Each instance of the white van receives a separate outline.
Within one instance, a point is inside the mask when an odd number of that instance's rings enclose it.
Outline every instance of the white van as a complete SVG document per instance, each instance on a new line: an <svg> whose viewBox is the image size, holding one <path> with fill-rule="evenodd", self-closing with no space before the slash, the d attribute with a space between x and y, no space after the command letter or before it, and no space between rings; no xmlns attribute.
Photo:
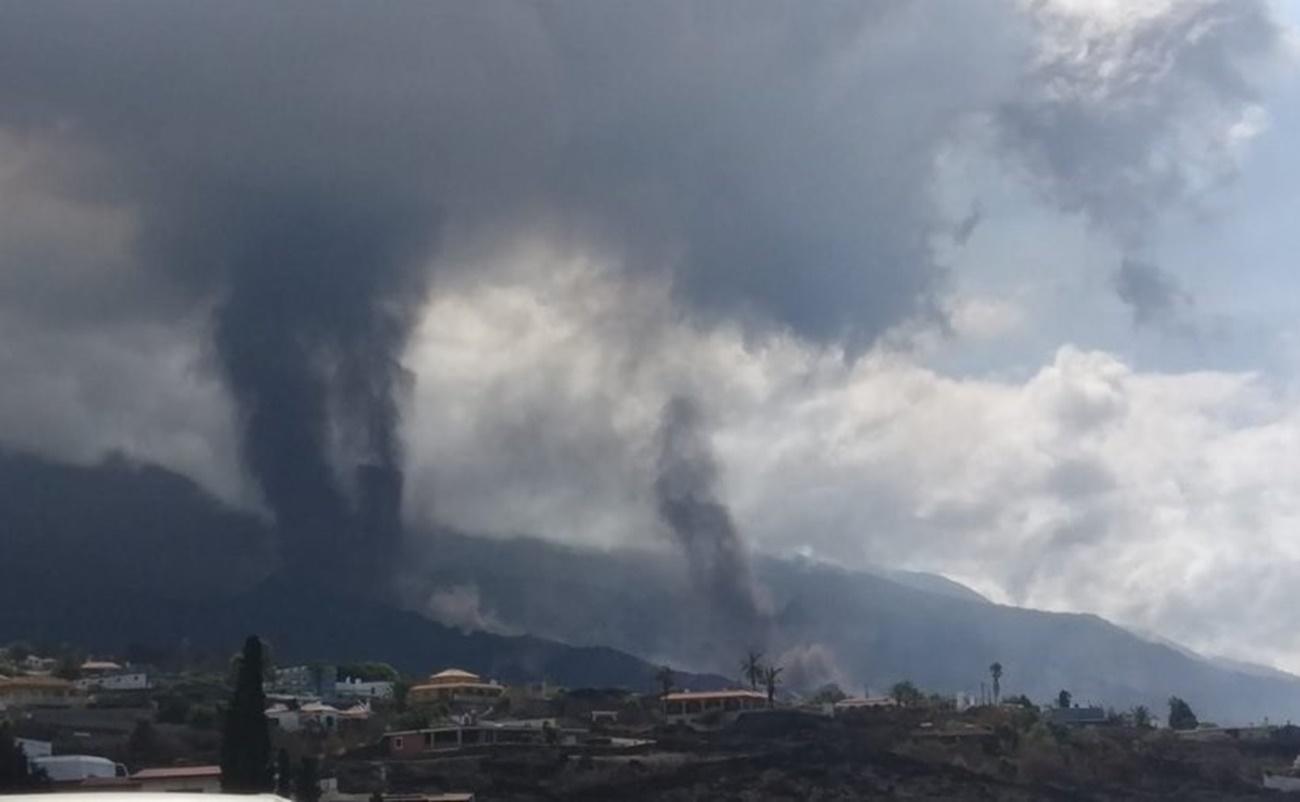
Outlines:
<svg viewBox="0 0 1300 802"><path fill-rule="evenodd" d="M53 783L74 782L92 778L102 778L127 777L128 773L125 766L102 757L85 755L50 755L31 758L32 765L44 771Z"/></svg>

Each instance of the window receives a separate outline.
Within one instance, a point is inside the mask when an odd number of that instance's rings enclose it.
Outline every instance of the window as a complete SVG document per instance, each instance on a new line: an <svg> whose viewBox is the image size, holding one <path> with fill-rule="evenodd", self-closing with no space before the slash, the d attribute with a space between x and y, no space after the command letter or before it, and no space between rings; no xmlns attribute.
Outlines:
<svg viewBox="0 0 1300 802"><path fill-rule="evenodd" d="M397 736L392 739L393 751L402 751L404 744L404 740L402 736Z"/></svg>

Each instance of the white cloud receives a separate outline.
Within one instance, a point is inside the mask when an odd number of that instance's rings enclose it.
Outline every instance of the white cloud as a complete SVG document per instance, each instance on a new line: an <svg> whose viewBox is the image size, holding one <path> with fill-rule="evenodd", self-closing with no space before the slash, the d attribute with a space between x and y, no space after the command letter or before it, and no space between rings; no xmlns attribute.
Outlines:
<svg viewBox="0 0 1300 802"><path fill-rule="evenodd" d="M1289 398L1252 373L1153 373L1137 371L1112 354L1065 347L1025 381L949 377L918 364L912 356L879 348L852 365L838 354L780 338L748 343L729 327L701 330L676 320L664 291L624 285L577 261L533 286L507 283L446 296L433 306L411 358L421 378L412 423L417 514L481 531L531 532L566 541L605 545L659 542L651 499L653 433L659 406L673 387L697 391L712 413L726 491L743 532L758 549L812 554L847 564L880 563L938 571L963 579L1005 601L1054 609L1096 612L1207 649L1300 669L1299 617L1280 602L1300 567L1300 415Z"/></svg>

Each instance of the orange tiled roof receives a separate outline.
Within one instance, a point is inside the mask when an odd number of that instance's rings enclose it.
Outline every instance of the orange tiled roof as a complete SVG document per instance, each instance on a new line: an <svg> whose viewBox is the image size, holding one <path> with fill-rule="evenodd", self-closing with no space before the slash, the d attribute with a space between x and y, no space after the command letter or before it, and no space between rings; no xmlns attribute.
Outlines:
<svg viewBox="0 0 1300 802"><path fill-rule="evenodd" d="M670 693L663 698L667 701L694 701L714 699L741 698L749 698L766 700L766 694L757 691L741 689L732 689L719 691L699 691L695 692L689 691Z"/></svg>

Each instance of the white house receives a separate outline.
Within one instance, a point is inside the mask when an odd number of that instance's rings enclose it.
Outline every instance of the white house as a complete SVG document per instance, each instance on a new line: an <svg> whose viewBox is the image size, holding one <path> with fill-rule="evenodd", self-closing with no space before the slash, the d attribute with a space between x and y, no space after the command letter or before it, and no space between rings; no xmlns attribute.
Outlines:
<svg viewBox="0 0 1300 802"><path fill-rule="evenodd" d="M273 705L265 711L265 715L274 726L286 732L294 732L304 729L318 729L324 731L335 731L343 722L368 720L371 712L367 704L359 703L349 708L341 710L333 706L316 701L312 701L295 708L282 704Z"/></svg>
<svg viewBox="0 0 1300 802"><path fill-rule="evenodd" d="M835 716L862 710L897 707L898 702L891 697L885 696L872 697L868 696L862 697L848 697L832 704Z"/></svg>
<svg viewBox="0 0 1300 802"><path fill-rule="evenodd" d="M337 696L345 698L389 699L393 697L394 683L390 681L364 681L354 678L349 678L336 682L335 688Z"/></svg>
<svg viewBox="0 0 1300 802"><path fill-rule="evenodd" d="M22 668L31 673L47 673L51 671L56 667L58 663L57 659L50 657L42 657L35 655L27 655L22 662Z"/></svg>
<svg viewBox="0 0 1300 802"><path fill-rule="evenodd" d="M74 686L82 691L98 690L105 691L132 691L147 690L151 687L146 672L129 672L128 673L100 674L85 676L73 682Z"/></svg>
<svg viewBox="0 0 1300 802"><path fill-rule="evenodd" d="M284 704L276 703L266 710L265 714L269 722L276 728L286 732L297 732L301 727L299 711L291 708Z"/></svg>

